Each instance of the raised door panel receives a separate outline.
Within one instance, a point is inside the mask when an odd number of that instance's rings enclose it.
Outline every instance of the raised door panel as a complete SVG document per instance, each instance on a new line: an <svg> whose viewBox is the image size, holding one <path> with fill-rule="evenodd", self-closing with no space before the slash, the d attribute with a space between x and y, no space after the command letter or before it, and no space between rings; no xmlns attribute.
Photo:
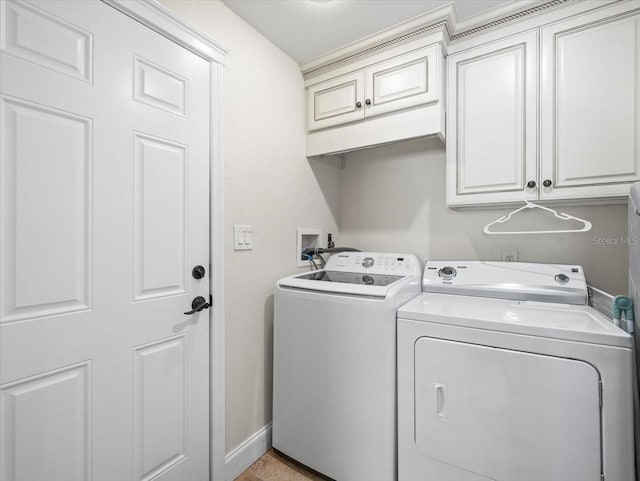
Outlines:
<svg viewBox="0 0 640 481"><path fill-rule="evenodd" d="M0 50L8 54L29 62L78 79L92 82L92 56L93 38L92 34L77 26L47 12L30 5L26 2L16 2L2 1L0 5L0 16L2 20L2 27L0 31Z"/></svg>
<svg viewBox="0 0 640 481"><path fill-rule="evenodd" d="M144 300L186 293L188 196L187 181L187 146L164 139L134 132L134 163L135 167L134 182L134 300Z"/></svg>
<svg viewBox="0 0 640 481"><path fill-rule="evenodd" d="M441 71L442 56L440 44L433 45L380 63L367 69L365 74L366 82L365 116L369 117L406 108L413 107L440 100L439 70Z"/></svg>
<svg viewBox="0 0 640 481"><path fill-rule="evenodd" d="M445 340L422 337L415 344L415 447L426 456L466 473L474 473L487 479L529 481L599 480L601 472L601 448L599 390L599 373L589 364L581 361Z"/></svg>
<svg viewBox="0 0 640 481"><path fill-rule="evenodd" d="M360 71L311 86L307 89L308 115L308 130L311 131L334 126L363 119L364 115L363 103L364 79L364 72Z"/></svg>
<svg viewBox="0 0 640 481"><path fill-rule="evenodd" d="M638 9L602 19L603 13L596 13L559 23L542 29L542 146L541 179L551 181L551 186L542 188L541 197L547 199L614 197L628 195L630 184L640 179L640 52L640 14Z"/></svg>
<svg viewBox="0 0 640 481"><path fill-rule="evenodd" d="M536 32L530 32L519 36L463 52L448 59L449 82L448 101L449 109L447 147L447 205L468 205L532 199L537 198L537 188L524 189L528 181L537 181L537 125L536 106L537 92L536 83L537 63Z"/></svg>
<svg viewBox="0 0 640 481"><path fill-rule="evenodd" d="M185 336L179 336L135 348L134 360L134 467L136 480L148 480L178 464L187 457L187 396L188 392L187 377L187 349Z"/></svg>
<svg viewBox="0 0 640 481"><path fill-rule="evenodd" d="M2 268L0 278L1 297L0 304L0 323L86 310L91 307L91 209L92 121L88 118L2 95L0 99L0 114L2 118L0 165L2 201L0 208L2 235L0 239Z"/></svg>
<svg viewBox="0 0 640 481"><path fill-rule="evenodd" d="M3 428L0 432L0 479L8 481L48 480L85 481L91 480L91 367L90 360L79 364L48 372L0 386L0 419Z"/></svg>

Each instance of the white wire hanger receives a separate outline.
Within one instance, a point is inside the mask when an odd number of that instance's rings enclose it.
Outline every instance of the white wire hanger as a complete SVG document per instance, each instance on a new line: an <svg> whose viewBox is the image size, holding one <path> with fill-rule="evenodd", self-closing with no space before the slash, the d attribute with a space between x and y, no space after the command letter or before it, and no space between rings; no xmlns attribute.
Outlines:
<svg viewBox="0 0 640 481"><path fill-rule="evenodd" d="M525 198L525 205L513 211L507 215L501 217L485 225L483 230L485 234L494 235L499 235L514 234L518 235L539 234L572 233L579 232L586 232L592 229L592 225L590 221L564 213L560 213L552 209L536 204L530 202ZM516 214L527 209L540 209L553 214L555 217L564 221L577 221L583 224L582 228L549 230L525 231L491 231L490 227L497 224L502 224L510 220Z"/></svg>

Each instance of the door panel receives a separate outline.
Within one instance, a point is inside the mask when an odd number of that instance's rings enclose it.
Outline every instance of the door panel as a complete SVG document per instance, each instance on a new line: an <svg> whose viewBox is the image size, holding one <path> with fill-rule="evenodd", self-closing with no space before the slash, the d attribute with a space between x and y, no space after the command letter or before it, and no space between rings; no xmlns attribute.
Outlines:
<svg viewBox="0 0 640 481"><path fill-rule="evenodd" d="M542 198L602 197L628 195L630 183L640 180L640 85L637 81L640 74L640 13L599 20L602 14L584 16L542 28L542 149L541 178L551 180L553 185L542 189Z"/></svg>
<svg viewBox="0 0 640 481"><path fill-rule="evenodd" d="M91 378L90 361L81 364L45 373L6 385L1 389L2 405L0 414L3 426L0 436L3 446L2 479L15 480L65 479L71 481L83 481L91 478L90 447L91 433Z"/></svg>
<svg viewBox="0 0 640 481"><path fill-rule="evenodd" d="M186 441L187 415L185 399L187 398L187 367L186 346L184 336L179 336L136 348L134 364L134 462L137 479L144 479L152 477L185 459L187 451ZM154 394L163 391L163 395L160 399Z"/></svg>
<svg viewBox="0 0 640 481"><path fill-rule="evenodd" d="M3 52L13 55L24 60L82 80L91 81L92 65L92 34L50 13L32 6L25 2L8 2L2 1L0 5L3 20L0 41L0 47Z"/></svg>
<svg viewBox="0 0 640 481"><path fill-rule="evenodd" d="M440 70L436 67L441 55L440 47L436 44L380 63L366 70L365 74L366 84L366 98L371 101L371 105L365 105L365 116L369 117L402 109L421 105L439 100L438 94L439 90L437 72Z"/></svg>
<svg viewBox="0 0 640 481"><path fill-rule="evenodd" d="M511 39L497 42L449 57L449 112L447 146L447 201L449 205L500 202L537 198L537 189L524 189L528 181L537 181L537 134L536 101L537 97L536 32L530 32Z"/></svg>
<svg viewBox="0 0 640 481"><path fill-rule="evenodd" d="M0 152L0 207L2 215L0 242L0 432L0 478L9 481L24 479L118 481L152 478L159 481L208 479L209 406L208 397L209 330L208 311L186 317L194 296L209 296L208 276L196 281L190 274L193 265L209 266L209 63L100 1L1 2L0 106L3 124ZM42 43L37 30L51 40Z"/></svg>
<svg viewBox="0 0 640 481"><path fill-rule="evenodd" d="M91 283L91 224L90 220L91 178L91 141L92 121L87 118L2 95L0 99L0 113L4 126L0 135L6 156L1 168L2 188L4 200L0 209L3 244L2 257L2 296L4 300L0 314L1 323L87 309L90 305ZM52 199L45 205L31 201L35 198Z"/></svg>
<svg viewBox="0 0 640 481"><path fill-rule="evenodd" d="M188 84L187 80L179 75L149 61L136 56L134 58L134 99L163 110L177 114L182 116L186 116Z"/></svg>
<svg viewBox="0 0 640 481"><path fill-rule="evenodd" d="M586 362L424 337L415 343L415 446L425 455L460 470L497 480L537 481L599 480L601 471L601 446L599 392L599 373Z"/></svg>
<svg viewBox="0 0 640 481"><path fill-rule="evenodd" d="M185 293L187 270L186 244L187 236L187 146L135 132L134 137L134 200L135 204L134 221L135 291L134 300L139 300Z"/></svg>
<svg viewBox="0 0 640 481"><path fill-rule="evenodd" d="M360 71L311 86L307 89L308 113L308 127L309 131L330 127L353 121L364 119L364 98L364 72ZM361 106L356 106L359 101Z"/></svg>

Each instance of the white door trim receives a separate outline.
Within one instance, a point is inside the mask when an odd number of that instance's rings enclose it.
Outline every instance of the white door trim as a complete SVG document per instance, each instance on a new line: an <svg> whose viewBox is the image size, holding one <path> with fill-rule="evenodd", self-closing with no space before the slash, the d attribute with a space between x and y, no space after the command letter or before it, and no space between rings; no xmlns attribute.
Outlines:
<svg viewBox="0 0 640 481"><path fill-rule="evenodd" d="M191 26L160 4L154 0L101 0L120 11L210 62L210 209L211 214L210 253L211 258L210 275L210 282L213 304L210 310L210 477L211 481L225 481L225 454L224 337L224 244L223 203L224 199L223 184L222 131L222 99L224 58L228 50L210 37Z"/></svg>

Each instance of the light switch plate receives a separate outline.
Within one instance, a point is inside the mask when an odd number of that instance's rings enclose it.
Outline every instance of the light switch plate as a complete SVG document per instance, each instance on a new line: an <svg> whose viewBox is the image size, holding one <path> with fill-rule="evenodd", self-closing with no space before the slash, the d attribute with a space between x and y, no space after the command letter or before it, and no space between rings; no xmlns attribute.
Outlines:
<svg viewBox="0 0 640 481"><path fill-rule="evenodd" d="M234 250L250 250L253 248L253 244L252 240L253 236L253 227L250 225L233 225L234 241Z"/></svg>

